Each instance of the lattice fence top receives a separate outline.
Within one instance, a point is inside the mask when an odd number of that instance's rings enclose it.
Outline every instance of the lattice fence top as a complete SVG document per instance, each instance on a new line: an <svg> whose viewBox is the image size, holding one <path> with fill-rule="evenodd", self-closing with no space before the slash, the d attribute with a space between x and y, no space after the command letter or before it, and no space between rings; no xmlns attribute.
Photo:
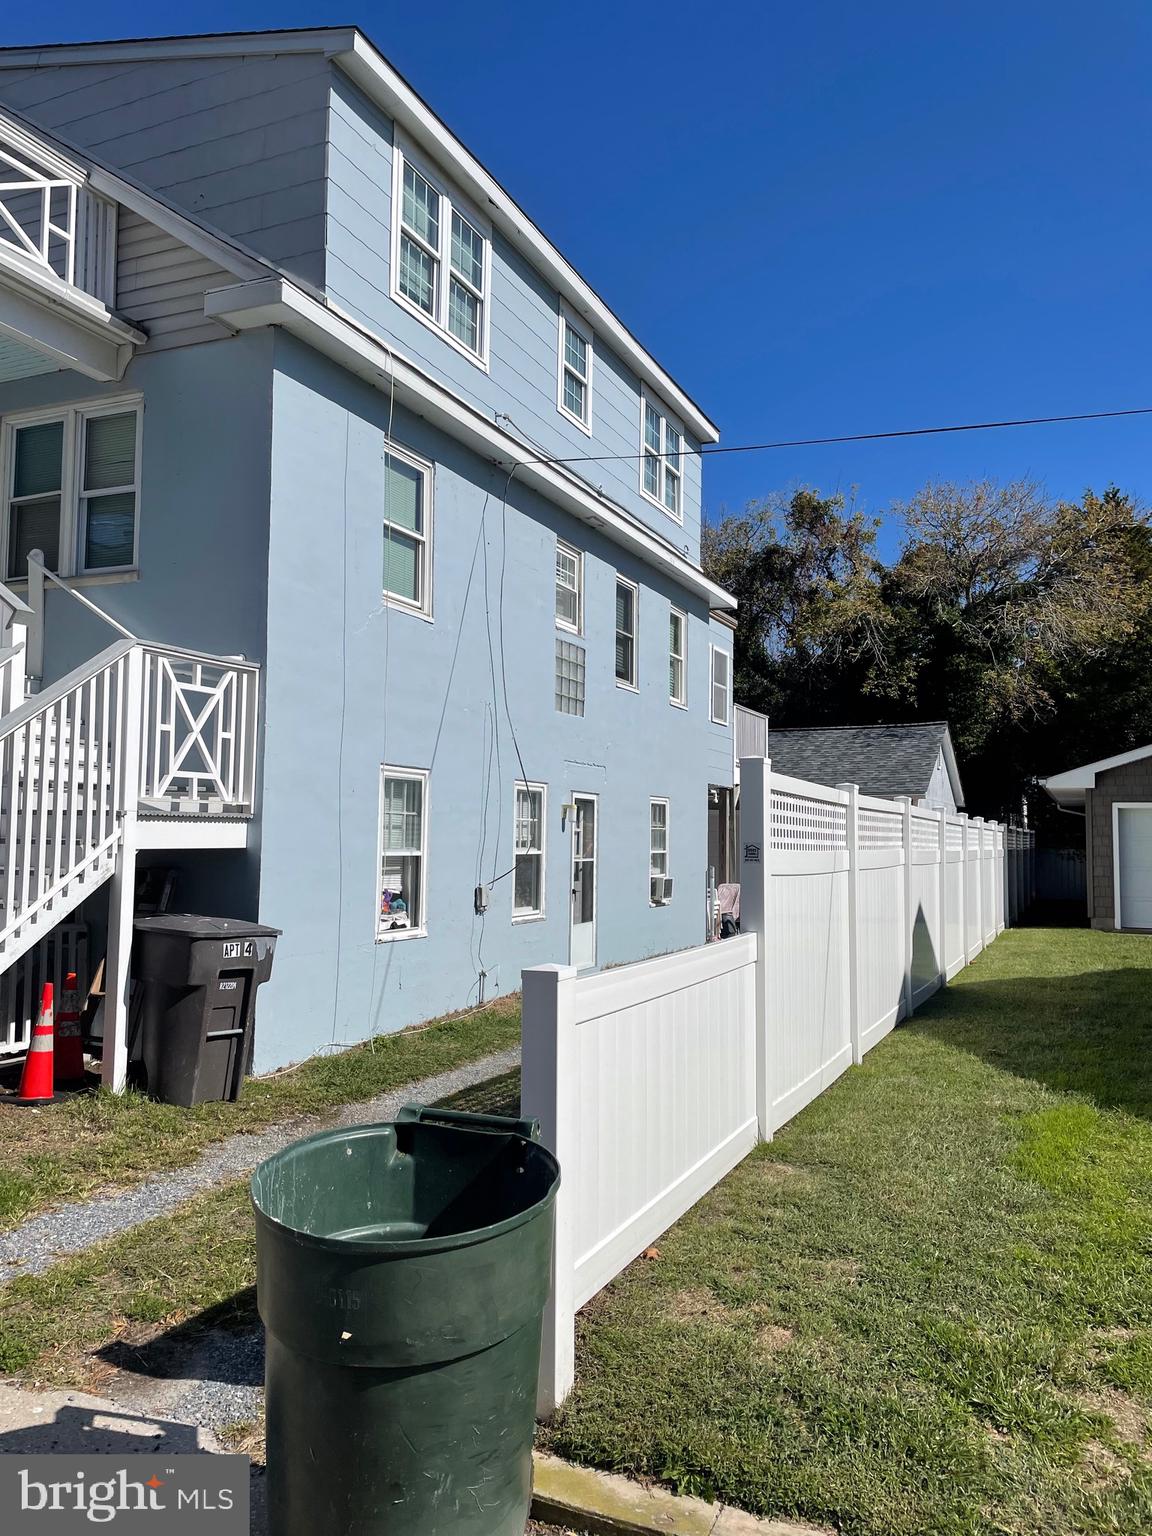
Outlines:
<svg viewBox="0 0 1152 1536"><path fill-rule="evenodd" d="M939 820L935 817L926 817L914 814L912 820L912 844L914 849L921 850L936 850L939 846Z"/></svg>
<svg viewBox="0 0 1152 1536"><path fill-rule="evenodd" d="M771 798L772 816L772 848L784 851L808 852L846 849L847 845L847 813L844 805L785 791L774 791Z"/></svg>
<svg viewBox="0 0 1152 1536"><path fill-rule="evenodd" d="M903 846L903 817L901 812L887 812L861 807L858 813L859 844L862 849L876 850Z"/></svg>
<svg viewBox="0 0 1152 1536"><path fill-rule="evenodd" d="M961 850L964 842L964 832L963 823L949 818L946 829L946 845L949 850Z"/></svg>

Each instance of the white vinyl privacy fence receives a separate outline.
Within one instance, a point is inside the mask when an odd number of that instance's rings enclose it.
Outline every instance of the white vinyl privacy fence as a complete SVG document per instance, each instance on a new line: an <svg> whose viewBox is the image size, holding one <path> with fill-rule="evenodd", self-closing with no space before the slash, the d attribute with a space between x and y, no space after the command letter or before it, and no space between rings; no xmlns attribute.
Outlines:
<svg viewBox="0 0 1152 1536"><path fill-rule="evenodd" d="M826 787L774 774L762 757L741 761L741 936L600 974L579 975L568 966L543 966L523 973L523 1114L540 1119L543 1139L560 1159L553 1289L545 1322L539 1408L547 1415L566 1397L574 1378L574 1319L579 1309L744 1157L758 1139L768 1138L981 951L1030 900L1031 835L994 824L861 795L854 786Z"/></svg>

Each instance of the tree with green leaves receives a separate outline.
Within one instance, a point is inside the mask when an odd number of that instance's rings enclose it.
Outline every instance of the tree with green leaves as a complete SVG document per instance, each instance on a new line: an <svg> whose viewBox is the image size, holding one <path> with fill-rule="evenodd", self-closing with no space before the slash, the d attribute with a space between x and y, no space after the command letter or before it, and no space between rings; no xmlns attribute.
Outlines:
<svg viewBox="0 0 1152 1536"><path fill-rule="evenodd" d="M784 725L948 718L973 806L990 814L1016 810L1038 775L1152 739L1152 534L1142 509L1115 488L1073 504L1048 501L1034 482L931 484L891 513L903 520L904 536L898 560L886 567L875 557L876 522L811 489L759 502L705 532L705 568L740 599L736 651L736 696Z"/></svg>

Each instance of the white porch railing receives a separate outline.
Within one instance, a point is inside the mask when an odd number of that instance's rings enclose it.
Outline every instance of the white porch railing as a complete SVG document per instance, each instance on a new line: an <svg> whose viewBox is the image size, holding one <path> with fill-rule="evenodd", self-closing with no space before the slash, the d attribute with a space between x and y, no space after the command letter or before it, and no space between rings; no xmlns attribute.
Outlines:
<svg viewBox="0 0 1152 1536"><path fill-rule="evenodd" d="M258 670L251 664L144 645L125 638L0 721L0 966L9 965L113 872L125 816L190 814L243 817L253 814Z"/></svg>
<svg viewBox="0 0 1152 1536"><path fill-rule="evenodd" d="M49 274L89 294L111 307L114 303L115 206L87 187L87 172L32 137L5 115L0 113L0 253L29 269Z"/></svg>
<svg viewBox="0 0 1152 1536"><path fill-rule="evenodd" d="M65 922L60 924L23 956L21 960L0 975L0 1056L19 1054L27 1049L39 1007L42 987L47 980L54 983L57 998L61 997L68 972L76 972L80 997L86 996L90 982L88 955L88 930L86 924Z"/></svg>
<svg viewBox="0 0 1152 1536"><path fill-rule="evenodd" d="M256 743L255 736L258 671L254 666L193 653L144 647L144 716L141 808L182 813L202 809L248 815L252 808Z"/></svg>

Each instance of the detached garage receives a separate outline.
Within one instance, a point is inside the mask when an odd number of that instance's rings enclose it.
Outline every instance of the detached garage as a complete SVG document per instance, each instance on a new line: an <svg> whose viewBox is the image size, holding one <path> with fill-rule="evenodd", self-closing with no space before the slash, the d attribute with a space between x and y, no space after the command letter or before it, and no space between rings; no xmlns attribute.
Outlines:
<svg viewBox="0 0 1152 1536"><path fill-rule="evenodd" d="M1042 781L1047 792L1064 809L1084 812L1087 865L1087 902L1092 928L1152 931L1152 744L1062 773Z"/></svg>

